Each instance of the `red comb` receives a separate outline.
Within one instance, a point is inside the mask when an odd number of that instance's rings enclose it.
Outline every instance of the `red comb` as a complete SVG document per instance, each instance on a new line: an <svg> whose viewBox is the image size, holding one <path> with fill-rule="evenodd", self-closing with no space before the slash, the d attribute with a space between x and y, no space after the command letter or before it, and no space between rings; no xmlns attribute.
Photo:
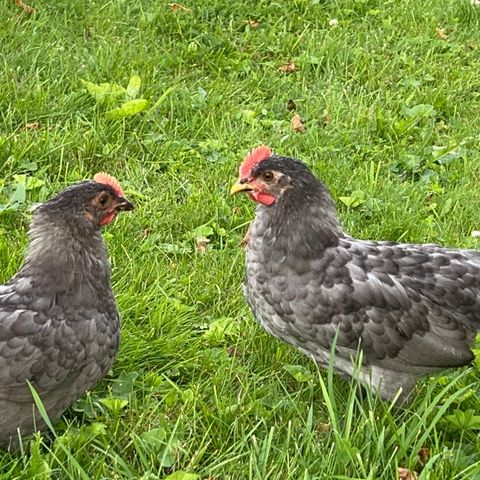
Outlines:
<svg viewBox="0 0 480 480"><path fill-rule="evenodd" d="M103 184L108 185L113 188L118 196L124 196L124 194L122 188L120 184L116 178L104 172L100 172L96 174L95 174L93 178L95 182Z"/></svg>
<svg viewBox="0 0 480 480"><path fill-rule="evenodd" d="M240 178L248 178L253 168L259 163L267 158L271 156L272 152L267 146L261 145L250 152L244 159L240 167Z"/></svg>

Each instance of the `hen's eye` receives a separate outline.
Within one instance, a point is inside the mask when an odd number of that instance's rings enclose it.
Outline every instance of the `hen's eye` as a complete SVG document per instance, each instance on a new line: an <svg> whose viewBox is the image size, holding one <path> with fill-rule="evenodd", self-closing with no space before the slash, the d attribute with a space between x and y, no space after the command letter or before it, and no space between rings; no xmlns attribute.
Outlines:
<svg viewBox="0 0 480 480"><path fill-rule="evenodd" d="M272 172L271 171L267 171L263 173L262 178L263 180L267 182L271 182L274 178L274 176Z"/></svg>
<svg viewBox="0 0 480 480"><path fill-rule="evenodd" d="M111 199L109 195L107 194L102 194L99 198L99 203L102 207L106 207L111 201Z"/></svg>

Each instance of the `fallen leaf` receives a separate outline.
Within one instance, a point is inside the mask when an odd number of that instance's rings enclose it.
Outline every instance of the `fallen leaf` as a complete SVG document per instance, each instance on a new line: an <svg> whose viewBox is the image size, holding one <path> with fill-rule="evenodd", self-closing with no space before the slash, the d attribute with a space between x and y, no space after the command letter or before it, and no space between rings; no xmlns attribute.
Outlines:
<svg viewBox="0 0 480 480"><path fill-rule="evenodd" d="M289 99L286 105L287 109L287 110L292 111L296 110L297 107L295 102L291 99Z"/></svg>
<svg viewBox="0 0 480 480"><path fill-rule="evenodd" d="M410 470L406 468L398 467L398 475L400 480L418 480L418 475L414 470L413 472Z"/></svg>
<svg viewBox="0 0 480 480"><path fill-rule="evenodd" d="M230 357L239 357L240 355L240 354L237 349L233 346L231 346L227 348L227 352Z"/></svg>
<svg viewBox="0 0 480 480"><path fill-rule="evenodd" d="M200 236L196 238L196 249L199 254L203 254L206 252L208 244L210 241L207 237L203 236Z"/></svg>
<svg viewBox="0 0 480 480"><path fill-rule="evenodd" d="M23 9L26 13L32 14L37 12L37 9L33 8L26 4L21 0L15 0L15 4L19 7Z"/></svg>
<svg viewBox="0 0 480 480"><path fill-rule="evenodd" d="M338 19L334 18L333 18L329 20L329 26L334 27L338 26L339 23Z"/></svg>
<svg viewBox="0 0 480 480"><path fill-rule="evenodd" d="M291 124L294 131L300 133L304 133L305 131L305 127L299 114L295 114L292 118Z"/></svg>
<svg viewBox="0 0 480 480"><path fill-rule="evenodd" d="M296 66L294 62L293 61L289 61L289 62L279 67L279 70L284 73L292 73L296 71Z"/></svg>
<svg viewBox="0 0 480 480"><path fill-rule="evenodd" d="M331 429L330 424L322 422L320 422L317 427L318 431L322 433L326 433L330 431Z"/></svg>
<svg viewBox="0 0 480 480"><path fill-rule="evenodd" d="M28 122L30 123L26 123L24 127L25 130L35 130L39 129L40 125L39 122Z"/></svg>
<svg viewBox="0 0 480 480"><path fill-rule="evenodd" d="M431 455L430 449L426 447L422 447L419 451L418 454L420 462L423 465L425 465L429 459Z"/></svg>
<svg viewBox="0 0 480 480"><path fill-rule="evenodd" d="M193 11L191 9L179 3L169 3L168 5L173 12L182 11L190 13Z"/></svg>
<svg viewBox="0 0 480 480"><path fill-rule="evenodd" d="M251 19L246 21L247 25L252 28L258 28L260 26L260 22L256 20Z"/></svg>
<svg viewBox="0 0 480 480"><path fill-rule="evenodd" d="M143 238L145 238L149 236L152 232L152 229L150 228L145 228L143 231Z"/></svg>
<svg viewBox="0 0 480 480"><path fill-rule="evenodd" d="M322 114L322 116L321 121L322 119L322 124L324 127L328 125L331 121L331 117L329 115L327 110L325 109Z"/></svg>
<svg viewBox="0 0 480 480"><path fill-rule="evenodd" d="M448 36L446 35L445 30L444 28L436 28L436 32L439 38L443 40L448 40Z"/></svg>

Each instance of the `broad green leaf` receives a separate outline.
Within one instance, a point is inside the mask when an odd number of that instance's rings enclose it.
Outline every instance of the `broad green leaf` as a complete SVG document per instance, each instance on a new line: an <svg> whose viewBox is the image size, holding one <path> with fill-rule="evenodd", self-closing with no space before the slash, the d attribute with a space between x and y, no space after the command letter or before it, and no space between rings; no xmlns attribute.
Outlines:
<svg viewBox="0 0 480 480"><path fill-rule="evenodd" d="M178 244L164 243L159 243L155 245L156 246L154 247L163 252L169 253L180 254L186 254L191 252L192 251L192 247L188 245L184 242L182 242Z"/></svg>
<svg viewBox="0 0 480 480"><path fill-rule="evenodd" d="M165 445L165 441L167 434L165 429L160 427L161 428L155 428L148 431L141 433L140 437L144 442L147 445L151 447L155 450Z"/></svg>
<svg viewBox="0 0 480 480"><path fill-rule="evenodd" d="M196 474L188 473L187 473L183 471L178 471L171 474L169 475L162 480L199 480L200 476Z"/></svg>
<svg viewBox="0 0 480 480"><path fill-rule="evenodd" d="M435 110L433 106L429 104L419 104L409 108L405 108L405 115L410 118L415 119L422 117L429 116L433 116Z"/></svg>
<svg viewBox="0 0 480 480"><path fill-rule="evenodd" d="M202 225L197 227L187 234L187 238L195 239L199 237L204 237L208 238L214 235L214 229L210 226L206 225Z"/></svg>
<svg viewBox="0 0 480 480"><path fill-rule="evenodd" d="M452 198L448 198L445 203L442 209L440 216L443 217L450 213L450 212L452 209L453 204L453 200Z"/></svg>
<svg viewBox="0 0 480 480"><path fill-rule="evenodd" d="M446 418L454 427L460 430L480 430L480 416L474 415L475 411L472 409L468 409L464 411L457 408L452 415L447 415Z"/></svg>
<svg viewBox="0 0 480 480"><path fill-rule="evenodd" d="M365 203L367 196L363 191L359 190L352 192L351 196L342 196L338 199L348 207L351 208L355 208L359 206L364 203Z"/></svg>
<svg viewBox="0 0 480 480"><path fill-rule="evenodd" d="M243 120L248 120L246 121L252 120L258 116L258 112L249 109L245 109L241 111L241 116Z"/></svg>
<svg viewBox="0 0 480 480"><path fill-rule="evenodd" d="M12 195L10 195L9 199L9 203L12 205L17 204L21 204L25 203L26 197L26 189L24 184L16 184L16 188Z"/></svg>
<svg viewBox="0 0 480 480"><path fill-rule="evenodd" d="M29 459L27 473L29 478L34 478L38 480L49 480L51 477L51 469L47 461L46 461L40 448L41 442L41 437L38 432L30 443Z"/></svg>
<svg viewBox="0 0 480 480"><path fill-rule="evenodd" d="M134 383L138 376L138 372L133 371L128 373L122 372L117 379L113 381L112 389L112 393L114 397L124 399L128 399L134 387Z"/></svg>
<svg viewBox="0 0 480 480"><path fill-rule="evenodd" d="M126 95L128 99L134 99L137 97L140 90L141 84L141 79L138 75L134 75L130 78L126 91Z"/></svg>
<svg viewBox="0 0 480 480"><path fill-rule="evenodd" d="M229 317L222 317L212 322L209 326L208 330L204 333L204 337L212 343L218 343L223 341L228 338L235 337L239 332L239 324Z"/></svg>
<svg viewBox="0 0 480 480"><path fill-rule="evenodd" d="M115 415L116 415L120 414L123 409L127 407L128 403L128 401L123 399L115 398L111 397L113 398L108 398L100 399L100 403L101 403L105 406Z"/></svg>
<svg viewBox="0 0 480 480"><path fill-rule="evenodd" d="M126 89L123 87L115 83L105 83L97 84L84 80L80 80L85 87L88 93L99 103L103 102L107 99L114 99L120 97L124 97L126 93Z"/></svg>
<svg viewBox="0 0 480 480"><path fill-rule="evenodd" d="M283 368L294 378L299 382L303 383L311 381L314 377L312 373L308 369L303 366L299 365L284 365Z"/></svg>
<svg viewBox="0 0 480 480"><path fill-rule="evenodd" d="M442 165L447 165L454 161L459 159L463 156L465 152L462 147L447 148L443 147L432 147L432 154L434 161L435 161Z"/></svg>
<svg viewBox="0 0 480 480"><path fill-rule="evenodd" d="M44 185L45 183L44 181L38 178L32 176L22 175L13 175L13 180L14 178L15 182L24 186L25 186L25 190L32 190L40 187Z"/></svg>
<svg viewBox="0 0 480 480"><path fill-rule="evenodd" d="M148 107L149 103L148 99L136 99L128 101L119 107L111 110L106 113L107 118L114 120L116 120L133 116L143 111Z"/></svg>

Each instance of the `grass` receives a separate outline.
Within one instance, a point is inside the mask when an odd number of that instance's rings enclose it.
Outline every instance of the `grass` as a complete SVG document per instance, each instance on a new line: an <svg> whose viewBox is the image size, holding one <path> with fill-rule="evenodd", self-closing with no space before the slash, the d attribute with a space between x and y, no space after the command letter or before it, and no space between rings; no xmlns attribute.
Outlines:
<svg viewBox="0 0 480 480"><path fill-rule="evenodd" d="M0 65L0 205L0 280L6 281L21 265L32 203L44 200L70 183L104 170L115 175L138 208L105 230L113 265L115 291L123 320L122 345L112 372L100 386L71 407L52 433L34 439L22 455L0 454L0 479L162 479L176 472L172 479L394 479L400 466L418 471L421 479L480 479L478 372L477 366L420 381L413 404L398 410L328 372L320 371L304 356L261 331L242 298L243 253L238 246L255 209L246 198L229 198L228 191L243 155L263 142L279 153L305 160L332 190L345 229L354 236L479 248L470 231L479 229L479 181L480 11L467 0L398 0L186 1L186 9L170 7L167 1L129 0L30 0L39 13L25 15L9 0L0 0ZM144 111L114 120L108 112L129 100L122 89L100 101L87 92L83 81L127 85L134 74L141 78L141 88L130 96L151 102ZM303 134L293 131L287 101L292 100L307 129ZM205 254L198 251L197 238L209 239ZM291 60L297 68L290 74L279 69Z"/></svg>

